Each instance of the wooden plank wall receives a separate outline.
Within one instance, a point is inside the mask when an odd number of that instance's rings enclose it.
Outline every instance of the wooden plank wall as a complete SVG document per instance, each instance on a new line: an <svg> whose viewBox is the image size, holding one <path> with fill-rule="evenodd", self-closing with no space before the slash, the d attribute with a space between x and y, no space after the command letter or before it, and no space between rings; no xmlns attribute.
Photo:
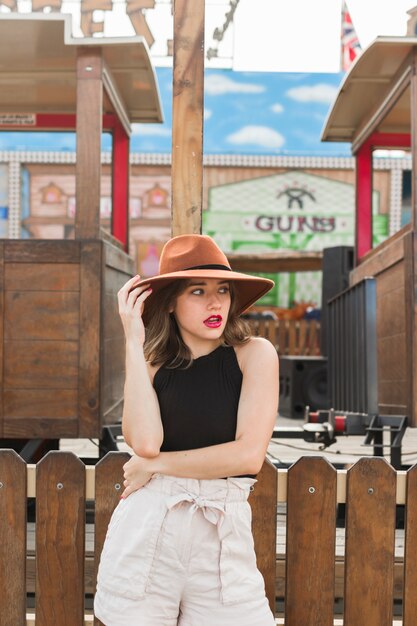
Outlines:
<svg viewBox="0 0 417 626"><path fill-rule="evenodd" d="M377 307L377 337L378 371L378 406L381 414L408 415L409 387L409 375L407 369L407 358L408 338L406 319L406 296L404 271L405 267L404 263L400 262L388 268L377 276L376 285Z"/></svg>
<svg viewBox="0 0 417 626"><path fill-rule="evenodd" d="M133 261L120 249L108 242L98 241L55 241L35 240L30 242L8 241L0 245L0 306L3 310L0 347L3 352L1 362L0 438L47 438L100 437L102 424L117 422L121 415L124 378L124 339L117 308L117 291L133 273Z"/></svg>
<svg viewBox="0 0 417 626"><path fill-rule="evenodd" d="M377 310L377 351L378 373L378 399L380 414L407 415L413 422L412 406L410 337L412 337L411 322L411 296L412 290L408 274L412 255L411 234L407 227L370 252L362 263L351 272L350 284L354 285L364 278L372 276L376 278Z"/></svg>
<svg viewBox="0 0 417 626"><path fill-rule="evenodd" d="M6 438L61 437L73 437L78 435L78 371L79 349L79 276L80 248L78 243L57 241L9 241L2 244L3 255L0 261L3 308L3 340L2 344L4 368L2 374L2 436Z"/></svg>

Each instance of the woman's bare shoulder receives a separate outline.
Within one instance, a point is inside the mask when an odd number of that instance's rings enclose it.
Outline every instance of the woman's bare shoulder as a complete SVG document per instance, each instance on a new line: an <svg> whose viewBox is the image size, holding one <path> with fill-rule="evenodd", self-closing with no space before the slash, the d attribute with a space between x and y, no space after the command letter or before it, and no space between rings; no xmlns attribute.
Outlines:
<svg viewBox="0 0 417 626"><path fill-rule="evenodd" d="M238 346L235 346L235 349L239 364L242 370L247 367L261 362L263 363L270 364L278 361L278 357L277 352L273 344L268 340L262 337L252 337L246 342Z"/></svg>

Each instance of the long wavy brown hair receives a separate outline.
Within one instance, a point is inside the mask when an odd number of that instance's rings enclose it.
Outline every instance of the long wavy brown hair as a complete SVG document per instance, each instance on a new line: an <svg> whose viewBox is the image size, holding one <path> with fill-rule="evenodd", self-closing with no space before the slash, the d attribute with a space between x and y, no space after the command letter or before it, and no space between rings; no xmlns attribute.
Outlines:
<svg viewBox="0 0 417 626"><path fill-rule="evenodd" d="M146 327L146 335L144 347L145 358L152 366L161 365L170 368L189 367L192 363L192 356L188 346L184 343L174 316L170 311L175 304L177 297L184 292L191 281L185 279L178 279L160 290L155 299L144 306L148 306L147 317L149 321ZM224 345L231 346L240 345L247 342L251 335L250 327L238 314L238 303L236 291L232 280L229 284L231 299L231 304L228 317L222 339Z"/></svg>

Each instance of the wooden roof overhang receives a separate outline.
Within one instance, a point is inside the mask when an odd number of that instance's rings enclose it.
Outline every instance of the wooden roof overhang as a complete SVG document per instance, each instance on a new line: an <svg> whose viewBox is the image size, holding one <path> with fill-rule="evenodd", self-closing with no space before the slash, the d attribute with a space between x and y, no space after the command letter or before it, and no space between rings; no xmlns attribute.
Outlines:
<svg viewBox="0 0 417 626"><path fill-rule="evenodd" d="M71 34L71 18L68 14L0 14L0 130L77 130L76 196L76 238L94 238L100 235L99 205L100 201L100 162L101 134L103 130L111 132L113 136L113 191L112 233L127 250L128 234L128 204L129 140L132 122L162 122L163 118L157 82L146 43L142 37L114 38L74 38Z"/></svg>
<svg viewBox="0 0 417 626"><path fill-rule="evenodd" d="M322 141L350 142L356 159L356 211L355 242L356 258L358 262L372 247L372 151L381 148L411 149L413 155L416 155L417 89L416 81L417 61L417 37L379 37L367 48L352 66L342 83L335 101L328 115L322 135Z"/></svg>

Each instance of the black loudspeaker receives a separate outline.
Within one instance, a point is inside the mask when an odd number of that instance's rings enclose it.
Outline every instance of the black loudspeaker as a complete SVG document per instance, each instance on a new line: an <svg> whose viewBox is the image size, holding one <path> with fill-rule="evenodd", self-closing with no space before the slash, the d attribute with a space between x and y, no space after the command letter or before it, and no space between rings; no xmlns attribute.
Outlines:
<svg viewBox="0 0 417 626"><path fill-rule="evenodd" d="M321 354L327 355L328 337L327 329L328 301L349 287L349 274L354 265L354 248L349 246L339 246L323 249L322 298L322 304L320 320L321 329L320 340Z"/></svg>
<svg viewBox="0 0 417 626"><path fill-rule="evenodd" d="M293 418L303 418L306 406L309 406L311 410L327 409L331 407L328 396L327 359L323 357L293 356L280 357L280 383L279 414L286 417Z"/></svg>

